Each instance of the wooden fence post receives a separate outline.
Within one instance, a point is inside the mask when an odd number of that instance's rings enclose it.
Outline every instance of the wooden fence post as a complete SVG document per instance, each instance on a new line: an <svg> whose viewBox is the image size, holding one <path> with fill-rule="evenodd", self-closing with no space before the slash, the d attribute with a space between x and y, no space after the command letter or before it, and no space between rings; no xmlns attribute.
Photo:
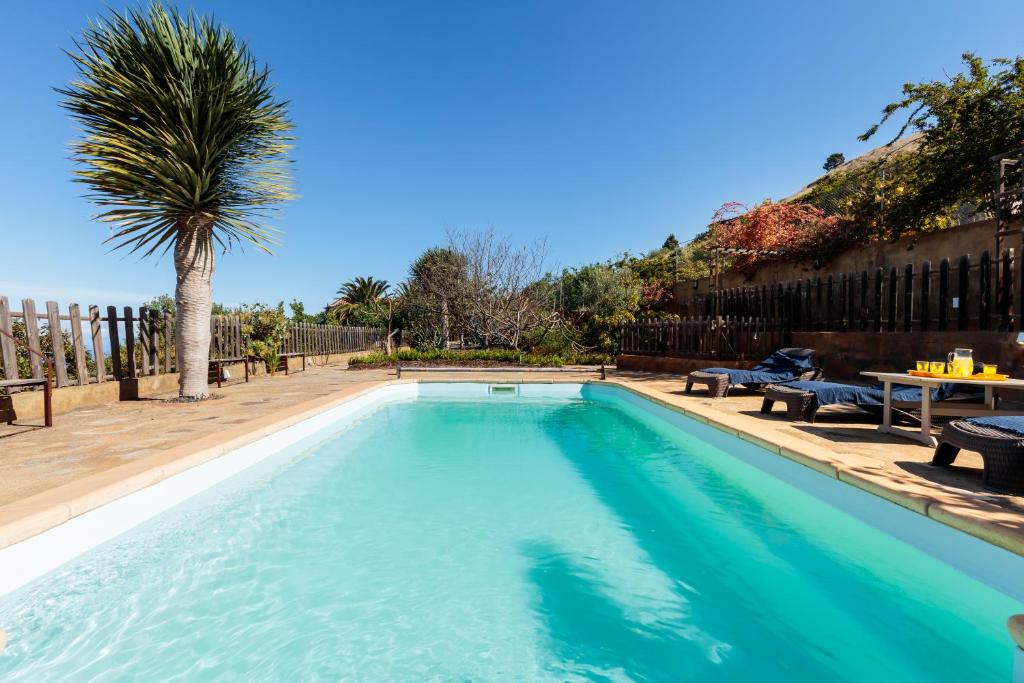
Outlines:
<svg viewBox="0 0 1024 683"><path fill-rule="evenodd" d="M789 283L785 289L783 301L783 305L784 315L786 320L793 321L794 315L794 308L793 304L794 294L794 287L792 283Z"/></svg>
<svg viewBox="0 0 1024 683"><path fill-rule="evenodd" d="M85 385L89 383L89 378L84 345L83 341L82 322L79 305L77 304L70 304L69 309L69 314L75 366L79 385Z"/></svg>
<svg viewBox="0 0 1024 683"><path fill-rule="evenodd" d="M159 315L159 311L155 309L150 309L147 324L147 328L150 338L149 345L150 361L150 374L155 375L159 374L160 363L159 358L159 330L158 325Z"/></svg>
<svg viewBox="0 0 1024 683"><path fill-rule="evenodd" d="M105 359L102 340L102 331L100 311L98 305L89 305L89 316L94 359L96 367L96 378L98 383L106 382L106 376Z"/></svg>
<svg viewBox="0 0 1024 683"><path fill-rule="evenodd" d="M245 355L240 348L236 348L235 339L236 335L235 316L228 314L218 315L211 319L211 342L215 342L217 357L221 359L228 358L237 358Z"/></svg>
<svg viewBox="0 0 1024 683"><path fill-rule="evenodd" d="M856 327L855 303L856 288L855 277L855 273L849 273L847 277L847 304L848 308L847 313L847 329L852 332Z"/></svg>
<svg viewBox="0 0 1024 683"><path fill-rule="evenodd" d="M860 327L861 331L866 331L868 326L868 274L866 270L861 271L860 298Z"/></svg>
<svg viewBox="0 0 1024 683"><path fill-rule="evenodd" d="M882 309L883 271L881 267L877 267L875 273L874 279L873 308L874 317L872 328L872 332L880 332L882 327Z"/></svg>
<svg viewBox="0 0 1024 683"><path fill-rule="evenodd" d="M126 359L127 364L126 373L126 379L134 379L136 375L135 343L134 330L134 322L133 311L131 307L126 306L123 310L124 314Z"/></svg>
<svg viewBox="0 0 1024 683"><path fill-rule="evenodd" d="M63 335L58 304L54 301L46 301L48 335L51 342L51 349L53 354L57 388L69 385Z"/></svg>
<svg viewBox="0 0 1024 683"><path fill-rule="evenodd" d="M958 261L958 286L957 291L958 295L957 324L957 328L962 331L967 330L969 326L969 305L970 298L969 287L970 259L969 255L961 255Z"/></svg>
<svg viewBox="0 0 1024 683"><path fill-rule="evenodd" d="M172 364L172 354L176 353L175 341L174 318L172 318L169 312L165 312L163 318L164 356L164 373L169 375L172 371L172 367L176 370L176 362Z"/></svg>
<svg viewBox="0 0 1024 683"><path fill-rule="evenodd" d="M144 306L139 308L138 317L138 337L140 349L140 376L147 376L151 374L151 368L150 363L151 351L150 347L151 339L148 328L151 317L149 309Z"/></svg>
<svg viewBox="0 0 1024 683"><path fill-rule="evenodd" d="M108 336L110 343L111 359L113 374L115 380L121 380L125 378L121 360L119 335L118 330L118 319L116 307L108 305L107 310Z"/></svg>
<svg viewBox="0 0 1024 683"><path fill-rule="evenodd" d="M947 328L949 305L949 259L944 257L940 260L939 275L938 308L938 329L944 332Z"/></svg>
<svg viewBox="0 0 1024 683"><path fill-rule="evenodd" d="M913 321L913 292L914 268L913 264L907 264L904 269L903 286L903 328L906 333L912 331Z"/></svg>
<svg viewBox="0 0 1024 683"><path fill-rule="evenodd" d="M990 277L991 273L989 252L986 250L981 255L981 259L979 273L979 292L980 296L979 307L979 330L987 331L991 329L991 292Z"/></svg>
<svg viewBox="0 0 1024 683"><path fill-rule="evenodd" d="M887 305L888 311L886 328L888 332L895 332L898 314L897 313L897 289L898 275L896 267L894 266L890 268L887 295Z"/></svg>
<svg viewBox="0 0 1024 683"><path fill-rule="evenodd" d="M1000 316L1000 331L1009 331L1013 329L1012 312L1013 271L1012 266L1013 249L1004 249L1000 262L1001 276L999 284L1000 290L997 297Z"/></svg>
<svg viewBox="0 0 1024 683"><path fill-rule="evenodd" d="M803 299L804 293L803 282L801 279L797 279L790 293L790 306L792 325L793 331L802 331L805 327Z"/></svg>
<svg viewBox="0 0 1024 683"><path fill-rule="evenodd" d="M920 319L920 331L927 331L929 327L930 311L931 266L930 261L926 261L922 264L921 271L921 303L920 308L921 312Z"/></svg>
<svg viewBox="0 0 1024 683"><path fill-rule="evenodd" d="M802 317L803 321L803 329L806 331L813 331L815 328L815 318L816 312L814 304L813 291L813 281L808 277L805 281L805 306L804 313Z"/></svg>
<svg viewBox="0 0 1024 683"><path fill-rule="evenodd" d="M13 340L5 335L12 335L13 331L10 308L7 297L0 295L0 328L5 334L0 334L0 358L2 358L6 380L15 380L19 379L16 348Z"/></svg>
<svg viewBox="0 0 1024 683"><path fill-rule="evenodd" d="M838 327L840 331L847 331L847 320L846 316L848 295L848 284L846 274L841 274L839 282L839 296Z"/></svg>
<svg viewBox="0 0 1024 683"><path fill-rule="evenodd" d="M826 318L825 329L828 331L833 331L834 315L834 294L833 289L834 283L833 276L829 274L827 281L827 291Z"/></svg>
<svg viewBox="0 0 1024 683"><path fill-rule="evenodd" d="M30 370L32 378L41 380L44 376L42 360L38 354L42 352L37 313L34 299L23 299L22 308L26 329L27 344L30 350L29 357Z"/></svg>
<svg viewBox="0 0 1024 683"><path fill-rule="evenodd" d="M810 330L820 330L822 326L823 294L823 285L821 277L817 276L815 280L815 299L810 317Z"/></svg>
<svg viewBox="0 0 1024 683"><path fill-rule="evenodd" d="M209 354L211 361L220 360L222 357L220 350L220 345L218 341L218 328L220 315L211 315L209 324L210 326L210 347Z"/></svg>

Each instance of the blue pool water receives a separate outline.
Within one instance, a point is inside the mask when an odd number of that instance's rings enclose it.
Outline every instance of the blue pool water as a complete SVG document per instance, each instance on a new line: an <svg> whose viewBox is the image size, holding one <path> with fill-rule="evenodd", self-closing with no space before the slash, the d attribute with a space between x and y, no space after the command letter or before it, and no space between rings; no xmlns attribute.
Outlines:
<svg viewBox="0 0 1024 683"><path fill-rule="evenodd" d="M1013 653L1003 622L1022 605L921 552L734 458L730 451L755 448L739 440L702 438L703 425L684 432L610 395L591 398L416 399L382 405L325 441L276 457L89 553L0 601L0 627L9 630L9 646L0 659L2 681L546 681L867 681L1008 683Z"/></svg>

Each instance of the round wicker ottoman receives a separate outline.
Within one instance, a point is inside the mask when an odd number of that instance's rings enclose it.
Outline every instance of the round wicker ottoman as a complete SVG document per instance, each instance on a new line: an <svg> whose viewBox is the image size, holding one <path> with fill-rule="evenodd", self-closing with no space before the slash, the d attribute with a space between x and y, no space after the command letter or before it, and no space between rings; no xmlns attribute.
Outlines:
<svg viewBox="0 0 1024 683"><path fill-rule="evenodd" d="M801 420L813 423L818 406L817 398L814 393L781 385L770 385L765 388L765 394L760 412L766 414L770 413L773 405L777 401L783 402L786 406L786 417L791 420Z"/></svg>
<svg viewBox="0 0 1024 683"><path fill-rule="evenodd" d="M693 371L687 375L685 390L685 394L690 394L694 384L702 384L707 386L708 394L711 398L722 398L727 396L729 385L729 376L725 374L705 372L703 371Z"/></svg>
<svg viewBox="0 0 1024 683"><path fill-rule="evenodd" d="M937 466L947 466L953 463L961 449L978 452L982 457L984 466L983 473L983 485L995 491L1017 493L1024 492L1024 436L992 427L973 423L967 420L955 420L944 426L931 464Z"/></svg>

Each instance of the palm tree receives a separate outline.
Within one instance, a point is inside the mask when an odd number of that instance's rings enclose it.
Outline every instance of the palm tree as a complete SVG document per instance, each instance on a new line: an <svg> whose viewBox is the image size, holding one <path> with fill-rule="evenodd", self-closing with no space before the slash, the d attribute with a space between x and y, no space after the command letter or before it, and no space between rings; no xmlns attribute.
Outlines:
<svg viewBox="0 0 1024 683"><path fill-rule="evenodd" d="M63 105L83 129L72 147L75 160L82 165L75 178L89 187L91 199L104 210L97 218L114 225L108 241L146 256L173 250L177 281L175 294L177 363L181 398L206 398L215 245L227 252L232 246L250 244L268 253L276 232L260 222L269 208L292 197L286 154L291 145L285 104L275 99L267 68L259 66L246 45L212 19L155 4L90 22L71 56L78 76L63 90Z"/></svg>
<svg viewBox="0 0 1024 683"><path fill-rule="evenodd" d="M367 277L357 276L352 280L341 285L337 293L348 304L364 305L374 303L386 293L390 284L384 280L377 280L371 276Z"/></svg>

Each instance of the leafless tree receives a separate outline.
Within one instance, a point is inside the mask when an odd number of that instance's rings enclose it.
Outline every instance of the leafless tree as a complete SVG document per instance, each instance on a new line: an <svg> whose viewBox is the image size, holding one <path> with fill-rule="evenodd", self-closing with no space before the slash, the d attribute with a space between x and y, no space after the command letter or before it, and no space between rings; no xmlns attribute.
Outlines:
<svg viewBox="0 0 1024 683"><path fill-rule="evenodd" d="M397 322L408 302L404 283L394 291L386 292L368 305L386 322L386 336L384 340L384 349L386 354L390 356L394 349L394 339L400 330L396 326Z"/></svg>
<svg viewBox="0 0 1024 683"><path fill-rule="evenodd" d="M460 326L464 334L483 346L505 346L517 350L529 338L539 338L562 323L556 300L557 288L546 275L547 245L543 239L518 248L507 238L497 236L493 229L480 232L448 231L449 250L460 255L465 269L465 277L458 280L459 290L453 298L460 303Z"/></svg>

